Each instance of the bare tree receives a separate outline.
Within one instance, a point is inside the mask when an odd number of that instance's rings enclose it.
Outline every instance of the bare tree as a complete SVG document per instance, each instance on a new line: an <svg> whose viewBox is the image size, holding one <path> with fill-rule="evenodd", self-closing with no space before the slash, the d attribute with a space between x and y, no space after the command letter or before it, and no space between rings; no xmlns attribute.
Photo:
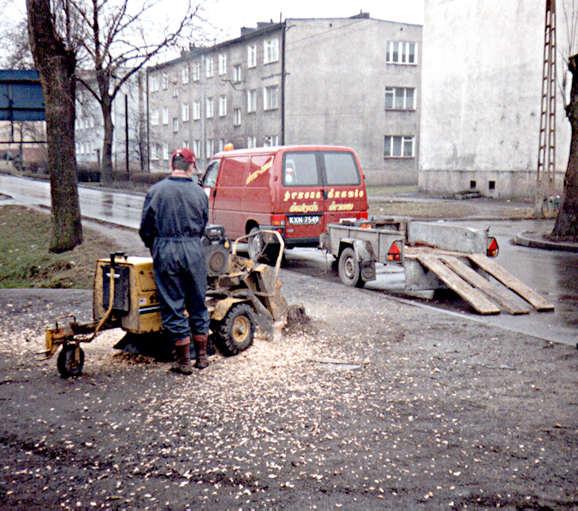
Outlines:
<svg viewBox="0 0 578 511"><path fill-rule="evenodd" d="M0 38L5 55L2 65L10 69L29 69L34 68L28 35L27 24L27 19L22 19L15 25L8 28L2 32Z"/></svg>
<svg viewBox="0 0 578 511"><path fill-rule="evenodd" d="M577 36L578 32L578 11L573 0L564 3L563 11L567 30L568 53L563 57L567 58L567 65L570 78L569 83L569 95L564 98L566 115L571 127L571 136L569 156L564 182L564 188L561 206L551 235L552 239L578 241L578 52Z"/></svg>
<svg viewBox="0 0 578 511"><path fill-rule="evenodd" d="M77 183L75 148L75 78L77 50L74 39L74 23L68 0L62 0L52 5L50 0L26 0L28 19L28 31L31 51L39 73L44 95L48 149L48 163L50 171L52 222L52 232L49 250L53 252L61 252L69 250L82 243L82 230Z"/></svg>
<svg viewBox="0 0 578 511"><path fill-rule="evenodd" d="M145 31L141 23L150 12L157 2L153 0L146 1L140 4L137 10L129 10L129 0L70 0L71 4L83 23L81 43L84 51L90 60L94 71L94 80L89 80L79 75L78 79L99 103L102 112L104 129L102 156L102 176L105 183L112 182L112 156L113 134L112 106L115 98L123 86L130 78L164 50L178 43L188 29L192 28L192 23L199 7L188 6L184 13L178 16L171 27L162 34L157 40L153 41Z"/></svg>
<svg viewBox="0 0 578 511"><path fill-rule="evenodd" d="M568 63L568 68L572 76L570 91L570 98L569 102L566 106L566 114L571 126L571 138L568 162L564 182L563 196L561 206L551 236L553 239L578 241L578 53L569 58Z"/></svg>

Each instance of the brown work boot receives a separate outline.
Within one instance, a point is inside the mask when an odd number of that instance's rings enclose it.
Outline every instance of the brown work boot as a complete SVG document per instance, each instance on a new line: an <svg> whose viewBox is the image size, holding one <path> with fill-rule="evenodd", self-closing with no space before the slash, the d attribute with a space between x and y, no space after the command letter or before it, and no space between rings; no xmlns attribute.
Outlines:
<svg viewBox="0 0 578 511"><path fill-rule="evenodd" d="M195 367L199 369L205 369L209 364L207 354L208 334L199 334L193 336L196 354L196 360Z"/></svg>
<svg viewBox="0 0 578 511"><path fill-rule="evenodd" d="M190 358L190 336L182 339L178 339L175 343L175 347L176 359L175 363L170 371L186 375L190 375L193 371Z"/></svg>

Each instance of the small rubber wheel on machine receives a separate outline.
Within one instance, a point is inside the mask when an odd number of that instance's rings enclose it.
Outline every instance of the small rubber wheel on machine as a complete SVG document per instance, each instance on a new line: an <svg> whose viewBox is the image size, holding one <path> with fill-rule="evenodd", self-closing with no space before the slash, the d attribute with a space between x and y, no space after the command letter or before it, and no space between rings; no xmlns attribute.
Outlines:
<svg viewBox="0 0 578 511"><path fill-rule="evenodd" d="M362 278L360 265L356 258L354 250L350 247L344 248L339 257L338 266L338 272L341 282L348 286L362 288L366 282Z"/></svg>
<svg viewBox="0 0 578 511"><path fill-rule="evenodd" d="M237 303L231 307L225 316L221 321L216 321L210 326L214 334L214 340L220 352L226 356L232 356L249 348L253 343L255 331L255 320L253 308L248 303Z"/></svg>
<svg viewBox="0 0 578 511"><path fill-rule="evenodd" d="M81 376L84 363L84 352L80 346L76 344L64 344L61 349L57 359L57 368L62 378Z"/></svg>

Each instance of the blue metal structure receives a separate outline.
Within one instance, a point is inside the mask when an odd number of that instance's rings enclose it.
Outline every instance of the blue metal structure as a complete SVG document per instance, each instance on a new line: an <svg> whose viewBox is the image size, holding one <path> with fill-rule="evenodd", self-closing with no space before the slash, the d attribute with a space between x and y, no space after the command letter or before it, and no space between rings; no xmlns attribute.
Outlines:
<svg viewBox="0 0 578 511"><path fill-rule="evenodd" d="M41 121L45 120L45 104L39 77L38 71L34 70L0 70L0 121Z"/></svg>

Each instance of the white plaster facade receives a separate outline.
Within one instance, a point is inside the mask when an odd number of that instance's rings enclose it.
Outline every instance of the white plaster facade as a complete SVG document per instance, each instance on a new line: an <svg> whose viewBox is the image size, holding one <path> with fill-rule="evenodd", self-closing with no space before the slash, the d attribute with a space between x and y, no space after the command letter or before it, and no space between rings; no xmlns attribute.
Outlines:
<svg viewBox="0 0 578 511"><path fill-rule="evenodd" d="M486 196L498 198L531 197L535 191L541 104L545 1L541 0L426 0L423 39L421 146L419 165L419 187L434 194L476 189ZM557 97L557 135L556 182L561 189L568 156L570 131L563 107L563 98L560 92ZM562 56L567 53L568 44L563 12L564 3L571 7L571 1L560 1L558 5L558 84L566 71Z"/></svg>

